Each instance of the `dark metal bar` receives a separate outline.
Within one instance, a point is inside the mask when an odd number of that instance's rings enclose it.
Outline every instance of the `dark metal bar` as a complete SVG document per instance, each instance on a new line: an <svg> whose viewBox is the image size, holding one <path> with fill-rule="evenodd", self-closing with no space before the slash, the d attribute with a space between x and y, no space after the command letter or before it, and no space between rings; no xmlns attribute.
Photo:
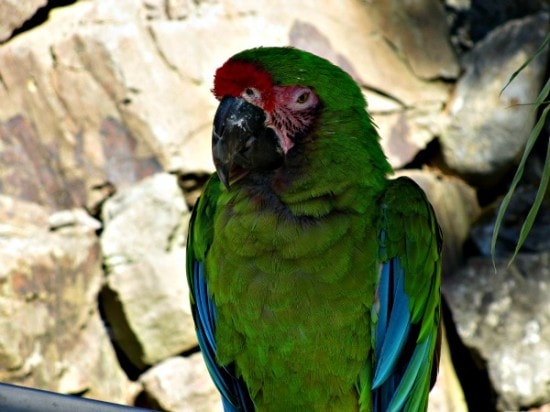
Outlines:
<svg viewBox="0 0 550 412"><path fill-rule="evenodd" d="M8 384L0 383L0 411L5 412L140 412L138 411L146 412L151 410L122 405L62 394Z"/></svg>

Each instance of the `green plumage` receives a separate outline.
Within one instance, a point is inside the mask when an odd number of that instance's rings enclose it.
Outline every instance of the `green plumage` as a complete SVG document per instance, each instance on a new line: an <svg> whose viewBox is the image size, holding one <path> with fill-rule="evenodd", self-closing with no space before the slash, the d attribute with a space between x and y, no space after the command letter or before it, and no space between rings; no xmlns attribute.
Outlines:
<svg viewBox="0 0 550 412"><path fill-rule="evenodd" d="M397 257L406 273L405 292L410 298L411 322L419 326L418 342L431 336L430 359L436 344L434 333L439 323L439 236L434 214L421 190L410 179L386 180L391 169L380 147L378 135L365 109L366 104L361 92L351 77L325 60L311 54L288 48L260 48L239 53L232 59L252 62L268 72L279 86L298 85L312 87L322 104L312 131L286 155L283 166L274 171L250 174L226 189L215 174L211 177L195 210L190 229L188 259L203 263L210 298L216 307L215 339L217 343L216 361L220 366L233 365L237 376L241 376L257 411L332 410L337 411L372 410L371 386L375 367L376 292L381 264ZM419 389L413 404L425 408L433 365L430 360L416 385ZM383 247L380 243L382 231L386 240Z"/></svg>

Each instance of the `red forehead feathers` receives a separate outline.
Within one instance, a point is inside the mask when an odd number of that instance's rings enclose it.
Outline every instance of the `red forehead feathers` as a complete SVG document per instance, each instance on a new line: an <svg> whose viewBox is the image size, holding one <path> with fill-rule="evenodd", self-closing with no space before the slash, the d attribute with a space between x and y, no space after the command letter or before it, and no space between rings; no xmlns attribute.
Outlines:
<svg viewBox="0 0 550 412"><path fill-rule="evenodd" d="M254 63L243 61L229 60L215 72L214 85L212 92L219 101L225 96L231 96L235 97L240 96L244 89L248 87L255 87L260 93L266 97L271 94L273 83L272 79L268 72Z"/></svg>

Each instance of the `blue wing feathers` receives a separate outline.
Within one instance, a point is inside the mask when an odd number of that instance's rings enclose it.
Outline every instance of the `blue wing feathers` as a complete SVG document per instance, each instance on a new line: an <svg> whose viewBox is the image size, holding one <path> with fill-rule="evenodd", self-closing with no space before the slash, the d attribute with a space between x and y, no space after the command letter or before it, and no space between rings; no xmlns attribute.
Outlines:
<svg viewBox="0 0 550 412"><path fill-rule="evenodd" d="M372 382L373 404L373 411L415 411L424 409L425 397L413 395L425 393L428 388L430 381L425 377L430 375L432 364L431 357L437 332L433 330L421 339L419 338L420 326L412 322L411 301L405 290L406 273L402 265L399 257L393 257L383 262L380 268L379 281L377 286L376 319L374 345L374 374ZM380 237L382 241L381 248L384 249L385 234L383 230ZM381 256L386 256L382 250Z"/></svg>
<svg viewBox="0 0 550 412"><path fill-rule="evenodd" d="M378 329L382 329L376 337L376 341L378 352L376 367L372 386L374 390L381 385L388 377L397 362L408 337L411 316L409 310L409 297L405 294L404 277L404 272L399 263L399 259L393 259L383 265L382 274L380 283L392 287L388 294L380 294L380 310L386 313L391 309L389 322L385 325L381 325Z"/></svg>
<svg viewBox="0 0 550 412"><path fill-rule="evenodd" d="M401 410L414 384L422 381L417 377L421 376L423 371L428 368L430 362L428 362L429 351L431 339L427 339L415 347L413 355L406 368L401 379L399 386L396 388L387 410Z"/></svg>
<svg viewBox="0 0 550 412"><path fill-rule="evenodd" d="M222 397L222 402L225 412L253 411L254 409L244 382L235 375L232 365L224 366L219 365L216 360L216 343L215 338L216 308L209 294L207 285L204 274L204 263L197 261L193 261L192 270L192 275L193 279L191 292L194 297L194 301L193 312L197 329L197 336L204 359L211 376Z"/></svg>
<svg viewBox="0 0 550 412"><path fill-rule="evenodd" d="M199 315L199 319L204 321L200 323L205 327L201 328L207 340L208 345L212 348L215 353L216 347L214 336L213 326L216 322L216 315L215 308L212 302L209 298L208 291L204 277L204 264L195 261L193 270L195 277L194 282L197 292L195 293L196 305Z"/></svg>

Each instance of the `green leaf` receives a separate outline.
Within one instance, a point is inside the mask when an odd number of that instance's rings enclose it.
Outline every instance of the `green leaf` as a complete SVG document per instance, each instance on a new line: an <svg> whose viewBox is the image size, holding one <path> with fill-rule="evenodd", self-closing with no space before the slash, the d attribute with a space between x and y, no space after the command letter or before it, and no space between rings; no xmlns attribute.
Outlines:
<svg viewBox="0 0 550 412"><path fill-rule="evenodd" d="M523 224L520 233L517 245L513 255L509 262L509 266L512 263L524 242L535 221L536 216L544 198L550 179L550 167L546 166L550 164L550 145L548 145L545 162L545 166L535 200ZM544 112L544 119L548 113L550 106L547 106Z"/></svg>
<svg viewBox="0 0 550 412"><path fill-rule="evenodd" d="M550 104L543 111L538 121L532 129L521 160L510 187L501 204L497 215L491 243L491 252L494 261L495 255L496 241L504 215L524 171L527 159L532 150L541 131L550 110ZM548 184L548 179L550 176L550 159L547 152L544 170L535 201L522 227L515 252L509 263L511 264L523 244L528 233L531 228L541 203ZM550 78L539 95L535 104L535 109L544 102L550 91Z"/></svg>
<svg viewBox="0 0 550 412"><path fill-rule="evenodd" d="M539 136L550 110L550 106L547 99L550 94L550 79L548 79L534 102L532 110L535 111L544 104L548 105L544 109L539 119L531 131L522 157L515 174L509 189L504 198L499 208L496 219L491 242L491 253L494 265L496 243L503 218L518 184L524 172L526 161L534 146ZM549 146L545 161L544 169L535 200L522 226L516 247L513 255L509 262L509 265L513 262L528 235L534 223L536 216L544 198L550 178L550 144ZM550 34L547 34L544 41L534 54L523 63L518 70L515 71L501 91L501 94L524 68L545 51L550 42Z"/></svg>
<svg viewBox="0 0 550 412"><path fill-rule="evenodd" d="M505 90L508 86L520 73L523 69L527 66L535 59L544 52L544 50L550 43L550 34L548 34L545 39L541 45L537 50L534 55L533 55L524 62L511 76L506 84L501 91L500 94Z"/></svg>

